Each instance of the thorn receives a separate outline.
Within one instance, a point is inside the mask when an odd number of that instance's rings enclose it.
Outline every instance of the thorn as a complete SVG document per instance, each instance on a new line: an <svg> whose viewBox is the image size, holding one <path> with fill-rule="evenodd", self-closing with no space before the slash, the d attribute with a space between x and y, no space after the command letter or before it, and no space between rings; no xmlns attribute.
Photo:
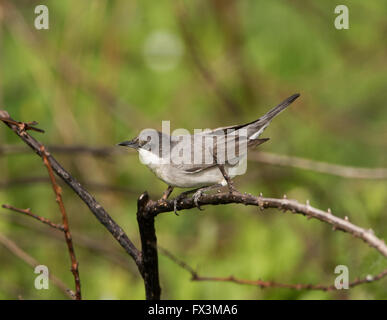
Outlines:
<svg viewBox="0 0 387 320"><path fill-rule="evenodd" d="M260 191L259 197L263 197L262 191L261 193Z"/></svg>
<svg viewBox="0 0 387 320"><path fill-rule="evenodd" d="M348 216L345 216L344 219L345 221L349 221L349 220Z"/></svg>
<svg viewBox="0 0 387 320"><path fill-rule="evenodd" d="M285 193L283 196L283 199L287 199L287 195Z"/></svg>
<svg viewBox="0 0 387 320"><path fill-rule="evenodd" d="M328 214L332 214L331 209L329 207L327 210Z"/></svg>

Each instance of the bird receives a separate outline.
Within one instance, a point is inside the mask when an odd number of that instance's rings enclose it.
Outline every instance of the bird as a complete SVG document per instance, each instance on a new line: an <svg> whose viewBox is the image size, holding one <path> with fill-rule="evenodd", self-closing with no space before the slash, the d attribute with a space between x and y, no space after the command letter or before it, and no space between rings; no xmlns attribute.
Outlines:
<svg viewBox="0 0 387 320"><path fill-rule="evenodd" d="M286 99L256 120L245 124L217 128L212 130L206 130L198 133L174 136L154 129L146 129L133 139L119 143L116 145L132 148L138 151L140 161L146 165L157 177L166 183L168 187L163 194L162 199L166 200L170 195L175 187L196 189L183 192L174 200L174 210L177 215L177 202L192 192L195 205L200 209L199 200L204 192L216 188L228 186L231 193L235 190L233 186L232 178L245 172L244 164L247 157L248 149L255 147L269 140L269 138L260 138L261 135L275 117L279 114L300 96L297 92ZM206 144L206 140L211 142Z"/></svg>

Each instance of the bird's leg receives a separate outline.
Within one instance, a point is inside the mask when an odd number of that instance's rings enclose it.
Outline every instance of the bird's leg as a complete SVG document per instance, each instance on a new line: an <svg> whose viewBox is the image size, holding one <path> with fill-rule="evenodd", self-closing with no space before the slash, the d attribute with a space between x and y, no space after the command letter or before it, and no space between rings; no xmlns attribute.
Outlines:
<svg viewBox="0 0 387 320"><path fill-rule="evenodd" d="M222 164L218 163L216 155L214 153L213 158L215 163L221 172L227 183L229 190L229 192L230 194L234 192L235 190L234 185L233 187L233 182L227 173L225 169L225 168L224 164Z"/></svg>
<svg viewBox="0 0 387 320"><path fill-rule="evenodd" d="M188 196L186 195L190 195L189 194L197 192L200 188L195 188L197 189L190 190L183 192L177 196L174 200L174 212L177 216L178 215L177 210L177 203Z"/></svg>
<svg viewBox="0 0 387 320"><path fill-rule="evenodd" d="M233 183L233 182L227 173L223 164L217 164L218 167L226 181L228 186L229 192L230 194L234 192L235 190Z"/></svg>
<svg viewBox="0 0 387 320"><path fill-rule="evenodd" d="M167 189L164 192L161 199L163 200L167 200L171 193L173 192L174 188L174 187L169 185Z"/></svg>

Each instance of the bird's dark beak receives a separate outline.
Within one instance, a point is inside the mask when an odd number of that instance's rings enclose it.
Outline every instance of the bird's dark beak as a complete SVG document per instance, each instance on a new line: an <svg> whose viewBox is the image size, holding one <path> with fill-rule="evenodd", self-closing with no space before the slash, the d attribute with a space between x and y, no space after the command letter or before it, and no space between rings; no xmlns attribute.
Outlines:
<svg viewBox="0 0 387 320"><path fill-rule="evenodd" d="M138 139L134 139L130 141L126 141L116 144L119 146L123 146L132 148L136 149L140 148L139 147Z"/></svg>

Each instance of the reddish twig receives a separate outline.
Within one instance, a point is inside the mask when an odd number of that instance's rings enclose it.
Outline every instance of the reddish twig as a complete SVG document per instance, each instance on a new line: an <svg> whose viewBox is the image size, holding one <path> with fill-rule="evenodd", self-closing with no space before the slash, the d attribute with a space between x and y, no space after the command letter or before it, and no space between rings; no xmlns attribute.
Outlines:
<svg viewBox="0 0 387 320"><path fill-rule="evenodd" d="M30 130L42 133L44 133L44 130L34 127L38 124L36 121L30 122L22 122L14 121L14 120L3 117L0 117L0 120L4 122L18 126L19 130L21 131L25 131Z"/></svg>
<svg viewBox="0 0 387 320"><path fill-rule="evenodd" d="M27 209L20 209L12 206L10 205L4 204L3 203L2 208L11 210L12 211L24 214L42 222L43 223L48 225L53 228L63 231L64 231L64 226L62 225L56 224L52 222L48 219L37 215L31 212L29 208Z"/></svg>
<svg viewBox="0 0 387 320"><path fill-rule="evenodd" d="M230 282L238 284L257 286L261 288L285 288L299 290L310 290L333 291L338 289L333 285L311 284L291 284L283 283L272 281L265 281L260 279L256 280L241 279L233 276L223 277L219 277L203 276L199 275L197 271L186 263L178 258L169 251L165 249L158 246L159 251L180 267L187 271L191 274L191 281L202 281L225 282ZM348 287L351 288L365 283L369 283L377 281L387 276L387 269L374 276L370 275L362 279L357 279L352 282L348 283Z"/></svg>
<svg viewBox="0 0 387 320"><path fill-rule="evenodd" d="M67 215L63 201L62 196L62 191L61 187L57 184L53 170L49 161L48 162L47 153L44 147L45 146L41 146L40 151L41 152L43 161L48 171L54 192L56 196L56 200L59 206L62 217L63 231L65 235L65 238L71 260L71 270L73 274L75 280L76 294L76 299L79 300L81 299L81 289L79 273L78 266L78 262L77 262L71 235L69 228L68 220Z"/></svg>

